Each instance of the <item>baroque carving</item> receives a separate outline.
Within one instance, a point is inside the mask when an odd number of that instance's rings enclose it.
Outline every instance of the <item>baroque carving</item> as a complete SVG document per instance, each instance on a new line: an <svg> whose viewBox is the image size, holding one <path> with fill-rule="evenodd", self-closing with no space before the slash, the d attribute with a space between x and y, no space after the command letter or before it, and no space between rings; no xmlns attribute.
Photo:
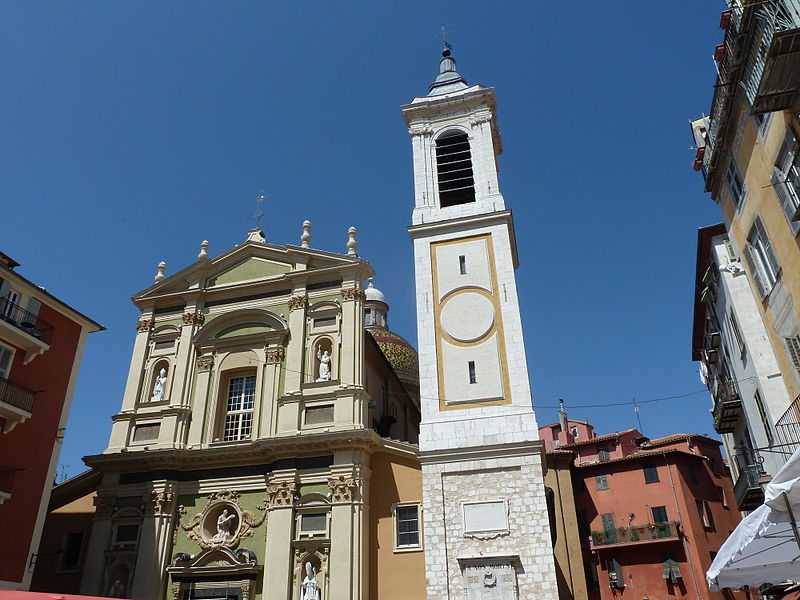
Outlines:
<svg viewBox="0 0 800 600"><path fill-rule="evenodd" d="M285 350L283 346L280 346L272 348L267 348L266 353L266 364L278 364L282 363L285 357Z"/></svg>
<svg viewBox="0 0 800 600"><path fill-rule="evenodd" d="M471 116L469 120L470 125L474 126L491 121L492 117L492 113L488 112L489 113L484 113Z"/></svg>
<svg viewBox="0 0 800 600"><path fill-rule="evenodd" d="M345 301L365 300L365 294L363 290L356 288L346 288L342 290L342 300Z"/></svg>
<svg viewBox="0 0 800 600"><path fill-rule="evenodd" d="M174 493L170 487L161 491L153 490L147 502L148 511L155 516L170 516L173 511L173 503L175 498Z"/></svg>
<svg viewBox="0 0 800 600"><path fill-rule="evenodd" d="M351 502L353 498L353 492L357 486L355 479L346 477L344 475L328 478L328 484L331 490L331 497L334 502Z"/></svg>
<svg viewBox="0 0 800 600"><path fill-rule="evenodd" d="M153 324L153 319L140 319L136 324L135 328L138 333L142 333L147 332L152 328Z"/></svg>
<svg viewBox="0 0 800 600"><path fill-rule="evenodd" d="M431 135L433 132L433 128L427 125L418 125L412 127L408 129L409 134L412 136Z"/></svg>
<svg viewBox="0 0 800 600"><path fill-rule="evenodd" d="M256 508L263 513L258 517L241 506L238 492L225 490L208 494L208 501L204 509L185 523L181 519L180 528L187 532L187 537L197 543L204 549L225 547L234 548L244 539L253 535L253 530L263 524L266 518L266 502L262 501ZM185 515L187 511L182 505L179 509L180 515Z"/></svg>
<svg viewBox="0 0 800 600"><path fill-rule="evenodd" d="M267 491L270 507L288 506L292 506L294 502L294 497L296 490L296 483L293 481L280 481L272 483L267 486Z"/></svg>
<svg viewBox="0 0 800 600"><path fill-rule="evenodd" d="M307 300L306 296L302 295L295 295L290 298L288 302L288 306L290 311L305 308L307 304Z"/></svg>
<svg viewBox="0 0 800 600"><path fill-rule="evenodd" d="M95 515L100 518L110 518L114 510L115 499L113 496L99 495L93 499L93 504L95 507Z"/></svg>
<svg viewBox="0 0 800 600"><path fill-rule="evenodd" d="M213 356L209 355L207 356L202 356L197 359L197 367L199 371L203 372L207 372L211 370L213 366L214 361Z"/></svg>
<svg viewBox="0 0 800 600"><path fill-rule="evenodd" d="M182 316L183 323L187 325L202 325L205 320L205 314L198 312L185 312Z"/></svg>

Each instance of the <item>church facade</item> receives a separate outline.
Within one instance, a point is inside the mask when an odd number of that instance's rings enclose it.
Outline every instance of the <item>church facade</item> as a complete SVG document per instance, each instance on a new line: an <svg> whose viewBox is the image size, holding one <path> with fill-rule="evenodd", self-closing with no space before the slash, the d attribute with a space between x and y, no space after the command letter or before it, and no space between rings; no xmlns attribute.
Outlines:
<svg viewBox="0 0 800 600"><path fill-rule="evenodd" d="M139 598L267 600L390 600L395 598L554 599L559 596L544 481L545 456L532 407L514 272L518 264L512 219L498 188L497 157L502 151L493 89L465 83L446 48L431 92L401 108L412 138L416 203L410 231L415 253L419 352L387 327L388 300L372 285L372 266L356 254L356 231L350 228L344 254L311 248L310 223L304 223L299 245L273 245L255 228L244 242L212 259L204 241L196 262L168 277L162 262L153 285L132 297L140 312L126 388L105 453L85 459L100 475L80 587L81 594Z"/></svg>

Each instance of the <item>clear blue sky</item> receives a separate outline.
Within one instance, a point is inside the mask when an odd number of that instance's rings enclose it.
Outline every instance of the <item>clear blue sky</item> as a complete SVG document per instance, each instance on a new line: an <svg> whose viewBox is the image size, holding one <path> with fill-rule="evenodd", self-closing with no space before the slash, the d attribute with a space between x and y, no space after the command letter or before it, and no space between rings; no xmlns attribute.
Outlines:
<svg viewBox="0 0 800 600"><path fill-rule="evenodd" d="M460 72L470 82L496 87L505 154L501 157L501 190L514 212L521 264L517 273L535 404L540 425L554 421L558 397L565 397L571 417L591 420L600 433L636 426L631 407L577 407L686 394L703 390L690 351L696 229L721 219L691 165L689 119L709 109L714 73L711 53L723 36L717 26L723 2L479 2L105 2L0 2L0 114L2 138L0 145L0 249L22 263L18 271L109 328L89 338L61 460L70 475L82 470L81 456L104 450L113 414L120 408L138 314L129 297L152 283L159 260L173 273L195 260L200 240L209 239L213 256L244 240L259 189L269 195L262 224L270 243L298 243L303 219L312 220L313 247L344 252L349 225L359 229L359 252L377 270L376 284L391 301L390 327L415 342L412 247L406 232L413 204L410 143L398 107L424 93L437 71L441 42L433 36L446 21ZM707 393L646 405L641 414L644 434L653 437L679 431L713 434Z"/></svg>

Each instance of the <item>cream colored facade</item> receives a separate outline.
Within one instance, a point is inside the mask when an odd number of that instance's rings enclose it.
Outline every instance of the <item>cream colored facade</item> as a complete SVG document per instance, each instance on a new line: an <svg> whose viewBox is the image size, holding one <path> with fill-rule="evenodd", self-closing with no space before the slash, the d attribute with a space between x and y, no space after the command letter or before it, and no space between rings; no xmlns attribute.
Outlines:
<svg viewBox="0 0 800 600"><path fill-rule="evenodd" d="M269 245L255 229L245 242L213 259L202 253L197 262L167 278L160 269L157 283L132 298L141 311L121 411L115 415L109 445L104 454L86 458L87 464L102 472L80 592L136 598L198 598L218 595L235 599L299 599L307 563L312 564L321 599L399 598L403 593L376 580L373 562L390 572L397 564L421 564L422 545L399 552L375 542L396 528L396 512L370 511L372 488L382 498L393 488L395 503L418 507L421 497L415 445L419 420L418 401L401 381L415 375L395 370L392 361L410 350L386 341L389 331L371 332L364 327L365 280L373 274L368 263L352 254L337 254L304 247ZM424 586L424 574L419 569L417 586ZM383 437L372 428L379 423Z"/></svg>
<svg viewBox="0 0 800 600"><path fill-rule="evenodd" d="M800 444L800 280L800 159L797 154L800 131L798 89L800 85L800 52L786 44L800 35L800 3L796 0L770 0L744 6L737 2L722 16L725 28L724 52L719 52L719 75L712 102L711 116L694 122L695 137L700 147L696 168L703 168L707 190L720 207L734 252L733 261L740 261L747 273L751 289L779 367L769 375L770 385L782 385L786 392L761 394L772 445Z"/></svg>

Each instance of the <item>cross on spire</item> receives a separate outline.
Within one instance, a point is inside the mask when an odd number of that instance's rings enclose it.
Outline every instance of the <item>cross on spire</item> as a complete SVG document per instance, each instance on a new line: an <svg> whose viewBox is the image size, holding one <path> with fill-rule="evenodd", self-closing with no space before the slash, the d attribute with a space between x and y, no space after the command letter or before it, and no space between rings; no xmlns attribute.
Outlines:
<svg viewBox="0 0 800 600"><path fill-rule="evenodd" d="M446 35L454 33L451 31L446 31L446 27L444 23L441 26L441 32L436 34L435 33L435 37L442 37L444 44L445 48L452 49L452 46L448 43L446 39Z"/></svg>
<svg viewBox="0 0 800 600"><path fill-rule="evenodd" d="M264 213L262 209L262 203L266 200L267 196L264 195L263 191L259 191L259 195L251 201L257 202L257 206L255 211L251 217L256 223L256 228L261 230L261 218L263 217Z"/></svg>

